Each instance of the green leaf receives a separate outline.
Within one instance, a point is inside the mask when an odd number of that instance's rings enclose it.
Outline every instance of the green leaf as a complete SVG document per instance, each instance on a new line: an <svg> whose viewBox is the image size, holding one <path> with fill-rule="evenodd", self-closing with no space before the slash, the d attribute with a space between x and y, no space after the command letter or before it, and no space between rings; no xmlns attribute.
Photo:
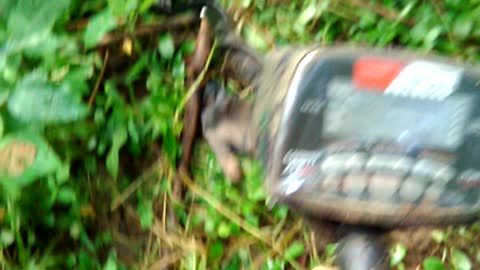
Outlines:
<svg viewBox="0 0 480 270"><path fill-rule="evenodd" d="M154 217L152 200L144 199L144 198L140 200L137 207L137 211L140 218L140 222L142 230L143 229L147 229L151 227L153 223Z"/></svg>
<svg viewBox="0 0 480 270"><path fill-rule="evenodd" d="M338 244L327 244L325 248L327 256L330 257L334 256L338 248Z"/></svg>
<svg viewBox="0 0 480 270"><path fill-rule="evenodd" d="M115 28L117 24L116 19L111 9L107 8L98 13L91 18L86 29L83 37L83 41L86 48L91 48L95 46L103 37L107 33Z"/></svg>
<svg viewBox="0 0 480 270"><path fill-rule="evenodd" d="M139 11L141 13L143 13L149 9L152 5L156 3L156 0L142 0L140 4Z"/></svg>
<svg viewBox="0 0 480 270"><path fill-rule="evenodd" d="M72 203L76 201L76 192L70 187L62 187L58 192L58 196L57 200L61 203L67 204Z"/></svg>
<svg viewBox="0 0 480 270"><path fill-rule="evenodd" d="M301 12L298 18L295 23L294 28L297 33L300 34L305 32L305 27L315 16L317 12L317 9L315 3L311 3L310 5Z"/></svg>
<svg viewBox="0 0 480 270"><path fill-rule="evenodd" d="M433 48L437 39L438 39L443 30L442 29L440 26L438 26L431 29L431 30L427 32L424 38L424 43L426 48L429 49Z"/></svg>
<svg viewBox="0 0 480 270"><path fill-rule="evenodd" d="M244 32L245 30L245 38L248 44L259 50L265 50L269 47L267 42L262 35L258 30L252 27L245 27Z"/></svg>
<svg viewBox="0 0 480 270"><path fill-rule="evenodd" d="M441 260L436 257L427 257L423 262L423 266L424 270L446 270L446 268L441 261Z"/></svg>
<svg viewBox="0 0 480 270"><path fill-rule="evenodd" d="M462 39L463 39L467 38L471 31L472 31L474 23L473 19L470 14L463 14L454 20L452 31L454 35Z"/></svg>
<svg viewBox="0 0 480 270"><path fill-rule="evenodd" d="M456 270L470 270L472 269L472 265L470 260L466 254L462 251L456 248L453 248L451 253L452 259L452 263Z"/></svg>
<svg viewBox="0 0 480 270"><path fill-rule="evenodd" d="M11 38L23 46L29 45L30 46L41 43L56 21L65 11L70 4L69 0L54 1L36 0L18 0L15 7L10 11L8 15L7 30Z"/></svg>
<svg viewBox="0 0 480 270"><path fill-rule="evenodd" d="M416 3L416 1L409 1L401 11L398 16L396 20L396 22L399 22L403 20L411 11L415 5Z"/></svg>
<svg viewBox="0 0 480 270"><path fill-rule="evenodd" d="M431 233L431 237L433 238L435 242L440 243L444 242L447 238L445 231L439 230L433 230Z"/></svg>
<svg viewBox="0 0 480 270"><path fill-rule="evenodd" d="M126 127L122 126L122 127L117 128L113 134L112 143L112 145L109 152L107 156L106 165L109 172L114 178L117 178L118 174L119 158L119 152L121 147L126 143L128 135Z"/></svg>
<svg viewBox="0 0 480 270"><path fill-rule="evenodd" d="M8 100L9 92L7 91L3 91L3 89L0 93L0 107L4 105L7 101Z"/></svg>
<svg viewBox="0 0 480 270"><path fill-rule="evenodd" d="M395 266L401 263L405 257L407 252L407 248L404 246L400 244L397 244L391 249L390 254L391 258L390 262L390 266Z"/></svg>
<svg viewBox="0 0 480 270"><path fill-rule="evenodd" d="M173 56L175 51L175 46L173 38L171 34L169 33L164 33L160 38L158 44L158 50L161 56L166 59L170 60Z"/></svg>
<svg viewBox="0 0 480 270"><path fill-rule="evenodd" d="M2 117L1 116L0 114L0 139L2 138L4 130L4 122Z"/></svg>
<svg viewBox="0 0 480 270"><path fill-rule="evenodd" d="M53 173L61 167L61 163L56 154L42 137L34 133L24 130L17 133L9 134L0 140L0 160L6 161L6 163L0 163L0 183L13 192L17 188L22 187L42 177ZM11 159L16 159L12 163Z"/></svg>
<svg viewBox="0 0 480 270"><path fill-rule="evenodd" d="M231 234L231 227L228 223L224 222L221 222L219 225L217 234L218 232L219 237L224 238L228 238Z"/></svg>
<svg viewBox="0 0 480 270"><path fill-rule="evenodd" d="M8 229L2 229L0 233L0 241L2 245L2 247L7 247L11 245L14 241L14 235L12 231Z"/></svg>
<svg viewBox="0 0 480 270"><path fill-rule="evenodd" d="M8 101L8 110L15 118L24 122L32 124L42 124L65 123L81 119L87 115L88 109L72 92L68 84L56 85L48 82L45 74L39 72L35 72L26 76L16 87L12 93Z"/></svg>
<svg viewBox="0 0 480 270"><path fill-rule="evenodd" d="M301 242L296 241L286 249L285 254L285 258L289 260L293 260L302 255L305 251L305 247L303 243Z"/></svg>
<svg viewBox="0 0 480 270"><path fill-rule="evenodd" d="M149 68L149 58L151 56L147 53L145 53L141 55L141 56L135 63L128 71L125 80L127 84L130 84L136 80L141 76L142 72Z"/></svg>
<svg viewBox="0 0 480 270"><path fill-rule="evenodd" d="M252 1L253 0L242 0L241 3L241 4L243 8L247 8L251 5Z"/></svg>
<svg viewBox="0 0 480 270"><path fill-rule="evenodd" d="M220 258L223 254L223 246L222 242L218 241L216 241L211 244L209 248L209 257L214 260Z"/></svg>
<svg viewBox="0 0 480 270"><path fill-rule="evenodd" d="M111 7L112 13L116 16L127 16L130 12L134 11L138 4L138 0L108 0L108 5L110 9Z"/></svg>

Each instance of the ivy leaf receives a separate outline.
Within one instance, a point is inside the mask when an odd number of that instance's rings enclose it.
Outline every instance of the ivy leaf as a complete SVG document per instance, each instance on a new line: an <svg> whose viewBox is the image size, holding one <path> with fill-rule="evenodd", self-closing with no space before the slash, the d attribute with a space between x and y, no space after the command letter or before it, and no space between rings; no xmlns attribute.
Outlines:
<svg viewBox="0 0 480 270"><path fill-rule="evenodd" d="M141 1L139 8L139 13L143 13L147 11L148 11L148 9L156 3L156 0L145 0Z"/></svg>
<svg viewBox="0 0 480 270"><path fill-rule="evenodd" d="M166 59L168 60L172 59L173 56L175 51L175 47L173 38L171 34L167 33L166 33L160 37L158 45L158 50L161 56Z"/></svg>
<svg viewBox="0 0 480 270"><path fill-rule="evenodd" d="M287 249L285 252L285 258L289 260L293 260L300 256L304 253L305 249L305 247L303 243L296 241L298 242L295 242L291 245Z"/></svg>
<svg viewBox="0 0 480 270"><path fill-rule="evenodd" d="M108 6L112 9L112 13L117 16L127 16L130 12L134 11L137 6L138 2L138 0L108 0Z"/></svg>
<svg viewBox="0 0 480 270"><path fill-rule="evenodd" d="M7 247L11 245L14 241L15 237L14 238L14 234L11 230L7 229L2 229L0 232L0 242L2 245L2 247Z"/></svg>
<svg viewBox="0 0 480 270"><path fill-rule="evenodd" d="M106 163L107 168L110 174L115 178L118 176L119 160L119 152L122 146L126 143L128 135L127 133L127 129L126 128L122 126L122 127L116 129L113 135L112 141L112 145L109 152L107 156Z"/></svg>
<svg viewBox="0 0 480 270"><path fill-rule="evenodd" d="M434 240L436 243L440 243L444 242L447 238L445 231L439 230L433 230L431 234L431 236Z"/></svg>
<svg viewBox="0 0 480 270"><path fill-rule="evenodd" d="M17 0L15 6L10 11L8 15L7 30L11 39L15 40L25 45L32 45L39 44L46 36L45 34L49 32L58 18L63 14L70 4L70 0L53 1L35 0Z"/></svg>
<svg viewBox="0 0 480 270"><path fill-rule="evenodd" d="M75 190L74 190L70 187L63 187L59 189L57 198L60 203L69 204L75 202L77 196Z"/></svg>
<svg viewBox="0 0 480 270"><path fill-rule="evenodd" d="M137 208L137 212L140 218L140 224L142 229L147 229L151 227L153 223L154 217L154 215L152 207L152 200L146 199L142 199L141 201L140 199Z"/></svg>
<svg viewBox="0 0 480 270"><path fill-rule="evenodd" d="M453 247L451 255L452 257L452 263L456 270L470 270L472 269L472 265L470 260L466 254L462 251L458 249L454 248Z"/></svg>
<svg viewBox="0 0 480 270"><path fill-rule="evenodd" d="M443 29L439 26L436 27L432 28L431 30L427 32L424 38L424 42L425 46L427 49L431 49L434 47L437 40L442 33Z"/></svg>
<svg viewBox="0 0 480 270"><path fill-rule="evenodd" d="M8 110L16 119L33 124L42 124L65 123L81 119L87 115L89 109L76 97L75 97L68 84L55 85L47 81L46 74L36 72L28 75L20 82L17 84L8 101Z"/></svg>
<svg viewBox="0 0 480 270"><path fill-rule="evenodd" d="M390 264L390 266L395 266L402 262L403 259L405 258L407 251L406 247L402 245L398 244L394 246L390 252L391 259Z"/></svg>
<svg viewBox="0 0 480 270"><path fill-rule="evenodd" d="M267 42L262 35L258 30L252 27L245 27L244 32L245 30L245 37L248 44L261 51L266 50L269 46Z"/></svg>
<svg viewBox="0 0 480 270"><path fill-rule="evenodd" d="M4 185L10 191L15 192L15 189L29 184L43 176L45 176L53 173L61 167L61 162L56 154L41 136L27 131L21 131L21 132L10 134L0 140L0 183Z"/></svg>
<svg viewBox="0 0 480 270"><path fill-rule="evenodd" d="M223 244L219 241L215 241L217 242L212 243L209 248L209 257L214 260L220 258L223 254L224 252L223 248Z"/></svg>
<svg viewBox="0 0 480 270"><path fill-rule="evenodd" d="M299 34L301 34L305 32L305 27L315 16L317 12L316 4L312 3L306 8L302 11L295 23L294 27L295 31Z"/></svg>
<svg viewBox="0 0 480 270"><path fill-rule="evenodd" d="M117 25L116 17L113 14L111 9L107 8L98 13L91 18L86 29L83 37L83 41L86 48L92 48L102 39L105 34L114 29Z"/></svg>
<svg viewBox="0 0 480 270"><path fill-rule="evenodd" d="M472 31L474 22L473 21L470 14L464 14L455 19L452 30L454 35L462 39L463 39L467 38L471 31Z"/></svg>
<svg viewBox="0 0 480 270"><path fill-rule="evenodd" d="M446 270L446 268L441 261L441 260L436 257L427 257L423 262L423 266L424 270Z"/></svg>
<svg viewBox="0 0 480 270"><path fill-rule="evenodd" d="M228 238L231 234L231 229L230 225L226 222L221 222L218 227L218 231L217 232L219 237L222 238Z"/></svg>

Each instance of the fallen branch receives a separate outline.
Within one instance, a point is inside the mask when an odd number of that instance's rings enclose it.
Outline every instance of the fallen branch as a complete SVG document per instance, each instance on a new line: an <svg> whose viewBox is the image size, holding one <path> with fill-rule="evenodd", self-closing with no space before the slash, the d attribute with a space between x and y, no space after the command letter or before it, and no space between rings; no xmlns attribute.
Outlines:
<svg viewBox="0 0 480 270"><path fill-rule="evenodd" d="M127 38L136 38L155 34L164 32L173 29L178 30L182 28L186 28L192 25L199 19L191 14L184 14L169 18L168 20L160 23L150 24L138 25L133 32L113 32L106 34L98 44L97 43L96 49L108 46L112 44L118 43L122 41Z"/></svg>
<svg viewBox="0 0 480 270"><path fill-rule="evenodd" d="M198 129L200 117L200 111L202 91L201 92L200 87L203 82L214 52L210 38L210 29L206 18L203 18L201 22L194 54L188 66L187 81L187 85L189 85L189 89L183 100L180 103L176 110L175 117L175 121L177 121L181 112L184 108L186 106L185 114L183 119L184 123L184 128L182 136L182 156L178 168L188 171L190 166L191 158L194 142ZM182 192L181 183L177 175L174 180L173 191L174 196L178 198L181 197Z"/></svg>
<svg viewBox="0 0 480 270"><path fill-rule="evenodd" d="M100 84L103 79L105 71L109 57L109 50L107 49L103 60L103 64L98 78L97 79L96 83L88 102L89 107L92 107L94 101L98 92L100 85Z"/></svg>

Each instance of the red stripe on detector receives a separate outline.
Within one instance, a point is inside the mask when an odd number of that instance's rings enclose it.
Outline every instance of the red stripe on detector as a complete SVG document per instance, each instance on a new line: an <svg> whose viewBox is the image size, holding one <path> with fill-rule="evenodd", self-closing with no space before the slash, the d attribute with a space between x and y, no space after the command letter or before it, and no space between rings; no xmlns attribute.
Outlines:
<svg viewBox="0 0 480 270"><path fill-rule="evenodd" d="M401 71L404 67L404 65L397 61L389 59L375 58L361 58L356 61L353 67L353 82L356 87L361 90L375 90L383 92Z"/></svg>

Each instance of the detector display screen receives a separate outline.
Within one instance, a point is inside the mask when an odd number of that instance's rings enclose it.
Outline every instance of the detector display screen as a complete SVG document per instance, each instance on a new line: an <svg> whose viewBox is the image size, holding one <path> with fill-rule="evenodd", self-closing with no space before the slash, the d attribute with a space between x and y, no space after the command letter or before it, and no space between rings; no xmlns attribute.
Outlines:
<svg viewBox="0 0 480 270"><path fill-rule="evenodd" d="M356 90L350 82L333 81L327 91L328 101L325 111L323 132L325 137L330 138L369 140L386 140L402 144L413 145L449 150L457 148L461 142L464 129L472 108L472 99L460 94L453 95L441 101L436 100L420 99L390 95L373 91Z"/></svg>

